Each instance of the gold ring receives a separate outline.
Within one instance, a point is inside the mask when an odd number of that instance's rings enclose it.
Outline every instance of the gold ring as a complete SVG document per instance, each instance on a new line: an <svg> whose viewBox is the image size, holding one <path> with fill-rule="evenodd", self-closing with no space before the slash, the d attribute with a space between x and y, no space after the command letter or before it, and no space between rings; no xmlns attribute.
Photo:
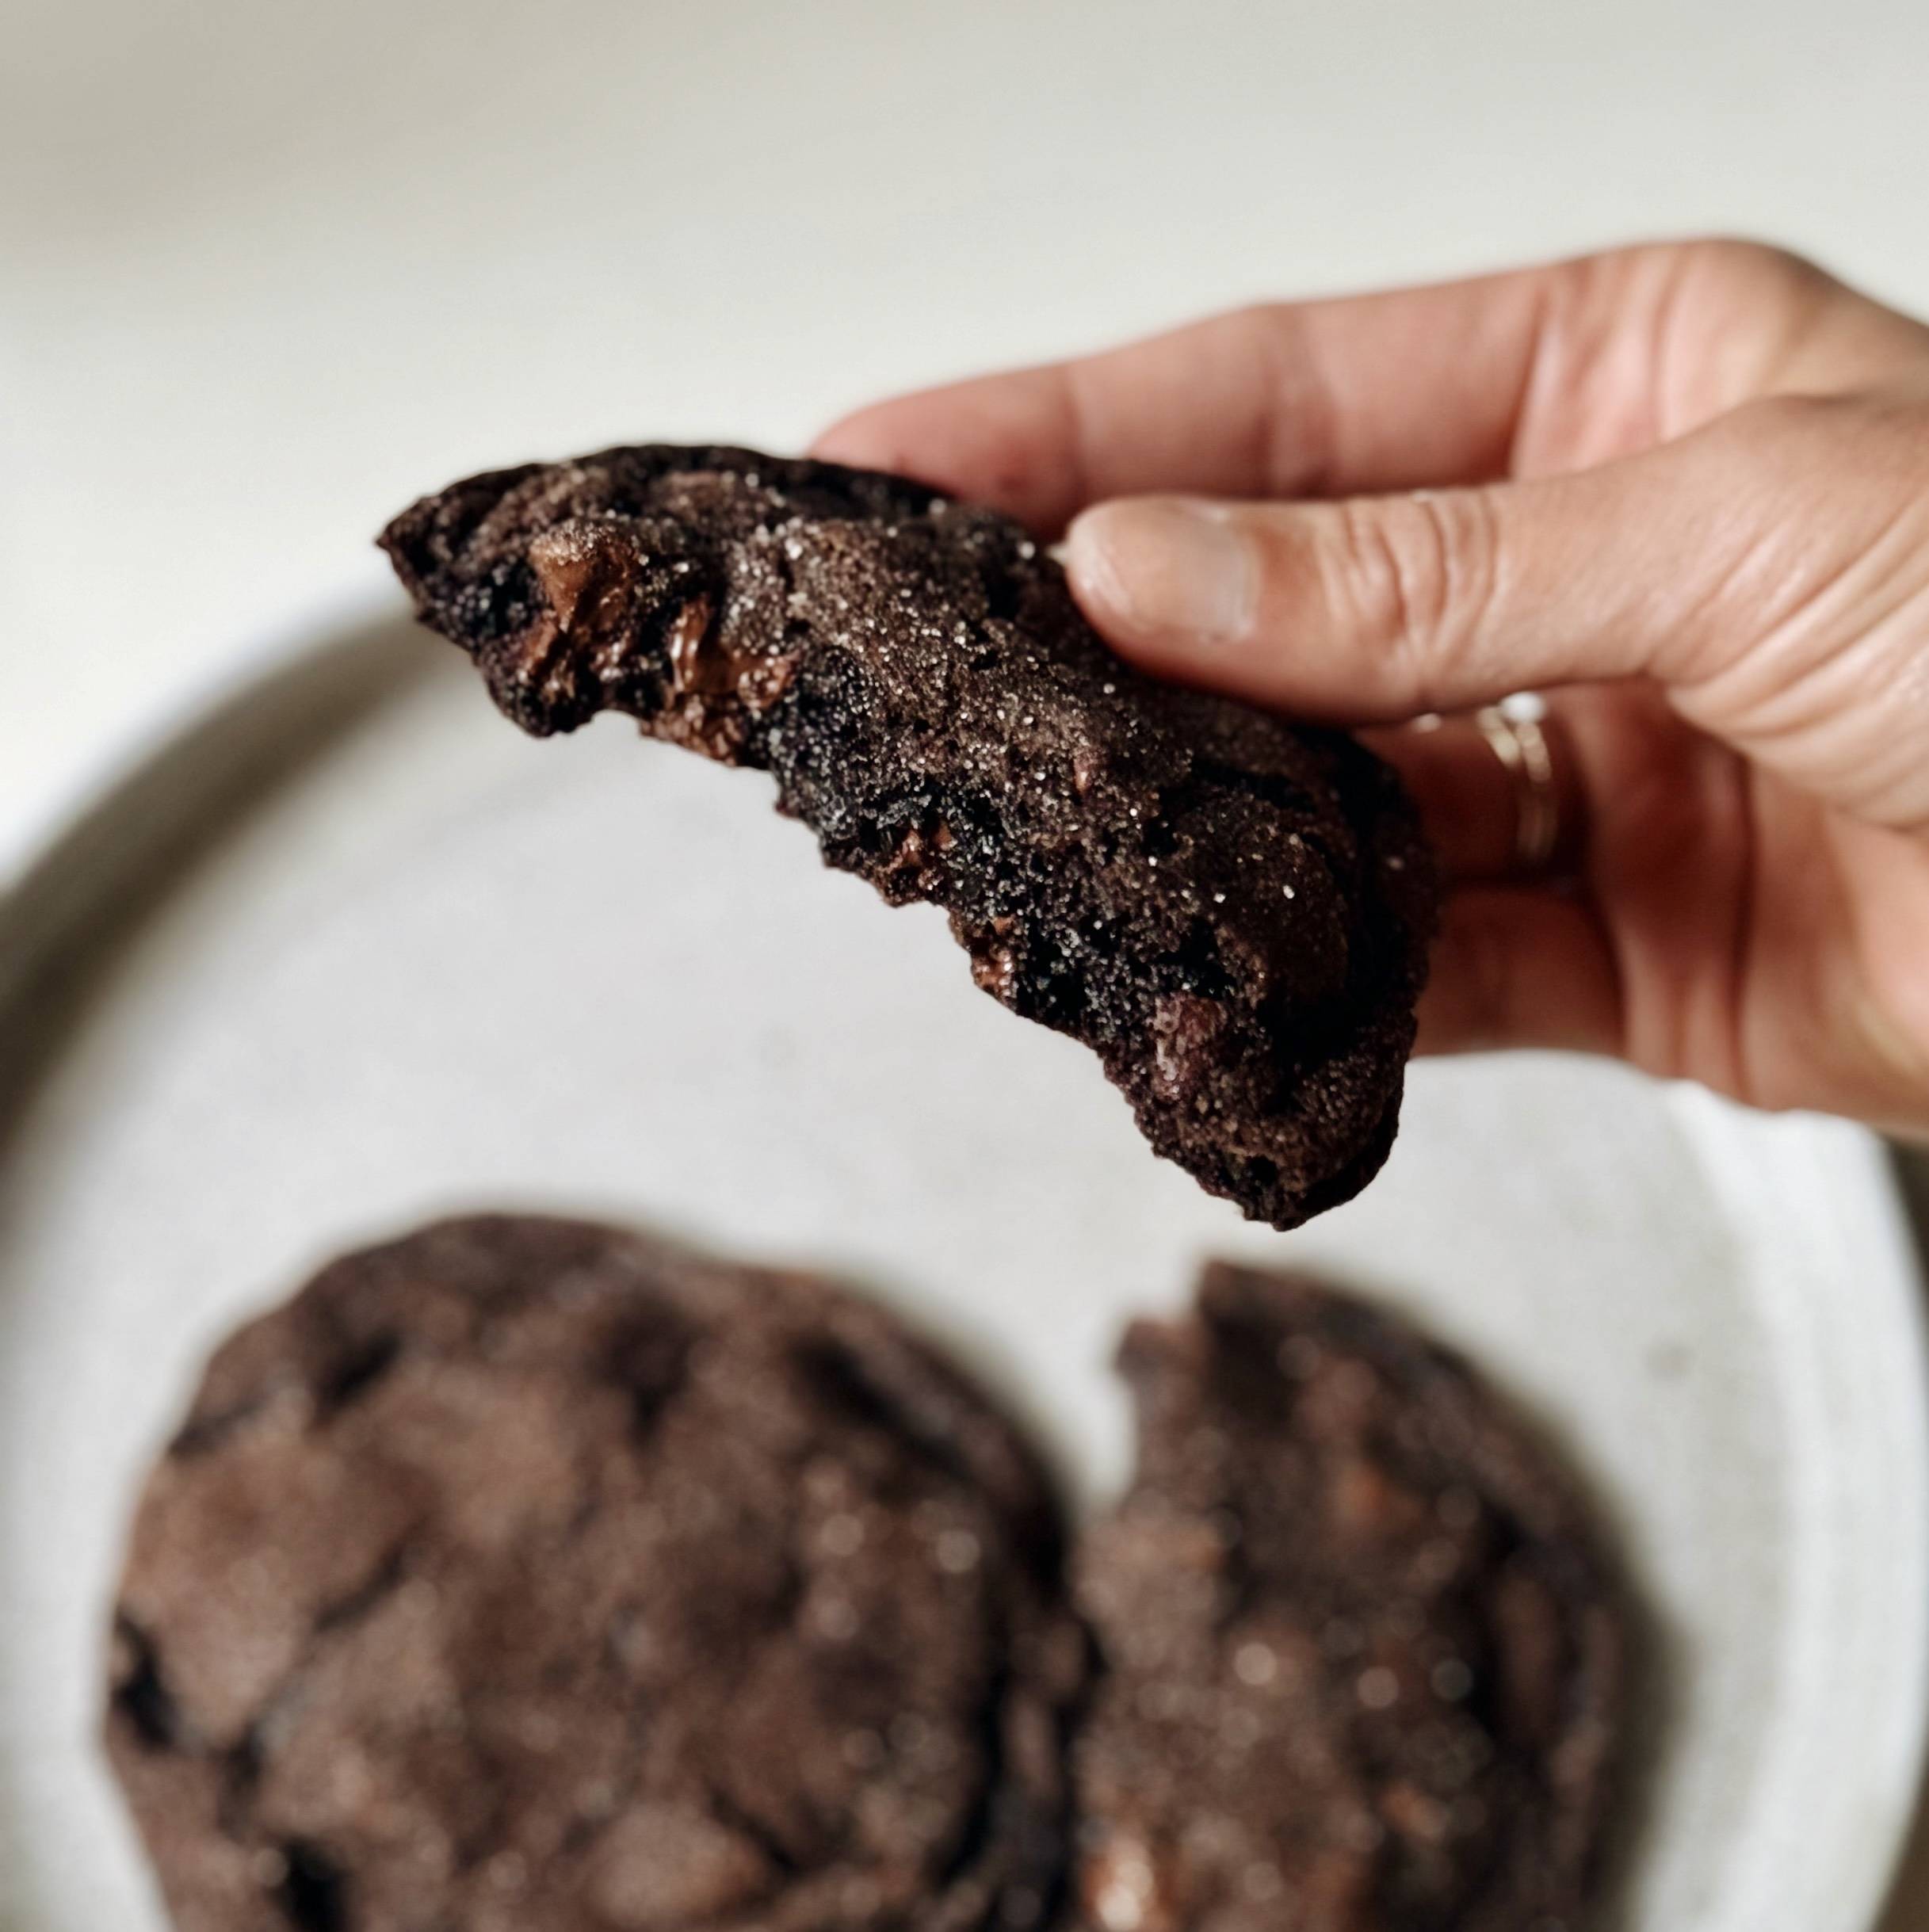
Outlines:
<svg viewBox="0 0 1929 1932"><path fill-rule="evenodd" d="M1541 872L1550 866L1560 843L1560 803L1549 735L1544 727L1545 708L1539 698L1524 695L1478 711L1473 716L1474 724L1513 782L1516 800L1515 862L1522 872Z"/></svg>

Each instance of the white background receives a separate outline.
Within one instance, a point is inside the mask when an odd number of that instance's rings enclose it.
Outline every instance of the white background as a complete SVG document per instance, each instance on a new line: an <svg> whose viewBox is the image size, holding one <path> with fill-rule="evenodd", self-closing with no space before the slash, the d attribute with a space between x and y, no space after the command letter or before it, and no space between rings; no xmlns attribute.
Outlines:
<svg viewBox="0 0 1929 1932"><path fill-rule="evenodd" d="M1245 5L816 0L803 4L365 0L3 0L0 33L0 833L269 622L366 569L369 535L402 502L467 468L634 437L735 435L786 445L878 388L1092 342L1247 297L1442 273L1661 231L1751 230L1794 243L1897 300L1929 309L1929 10L1916 0L1558 2L1537 0L1346 0Z"/></svg>
<svg viewBox="0 0 1929 1932"><path fill-rule="evenodd" d="M1900 304L1929 310L1929 9L1916 0L1856 4L1331 0L1323 5L716 4L560 4L0 0L0 858L151 720L322 597L378 578L368 538L409 497L467 468L632 437L728 436L789 446L868 393L991 363L1059 352L1251 297L1439 274L1652 233L1745 230L1792 243Z"/></svg>

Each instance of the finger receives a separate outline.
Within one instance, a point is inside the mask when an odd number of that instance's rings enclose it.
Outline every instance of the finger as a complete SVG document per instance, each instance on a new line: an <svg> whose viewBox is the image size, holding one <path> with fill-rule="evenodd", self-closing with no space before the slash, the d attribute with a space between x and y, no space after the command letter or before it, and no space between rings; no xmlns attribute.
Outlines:
<svg viewBox="0 0 1929 1932"><path fill-rule="evenodd" d="M1579 265L1564 264L1395 292L1255 308L1220 316L1091 357L961 382L879 404L842 419L818 440L812 453L835 460L908 472L968 498L991 502L1049 535L1090 502L1155 490L1232 496L1294 496L1399 488L1503 473L1553 290L1577 277Z"/></svg>
<svg viewBox="0 0 1929 1932"><path fill-rule="evenodd" d="M1364 742L1399 771L1449 884L1456 887L1520 879L1525 865L1522 842L1533 779L1504 762L1487 727L1465 714L1453 717L1428 716L1411 725L1364 733ZM1587 811L1587 776L1575 741L1555 706L1537 722L1550 766L1551 803L1557 835L1554 853L1531 868L1537 872L1564 874L1581 853Z"/></svg>
<svg viewBox="0 0 1929 1932"><path fill-rule="evenodd" d="M1732 646L1720 623L1727 587L1742 578L1758 525L1738 507L1753 479L1714 430L1639 456L1560 478L1324 504L1249 505L1175 498L1137 498L1102 505L1079 516L1067 539L1067 569L1085 613L1117 648L1157 673L1308 715L1364 724L1488 704L1515 691L1680 670L1711 634Z"/></svg>
<svg viewBox="0 0 1929 1932"><path fill-rule="evenodd" d="M1746 242L1701 241L1637 246L1465 281L1236 311L1091 357L953 384L878 404L844 418L817 440L816 455L906 472L1004 510L1051 536L1090 502L1151 492L1254 498L1368 494L1581 468L1686 431L1748 397L1774 390L1828 391L1866 382L1921 357L1925 331L1784 252Z"/></svg>
<svg viewBox="0 0 1929 1932"><path fill-rule="evenodd" d="M1596 914L1582 901L1524 888L1485 888L1451 894L1445 903L1428 986L1420 1003L1417 1052L1435 1055L1503 1048L1544 1048L1618 1055L1624 1044L1622 1001L1614 953Z"/></svg>

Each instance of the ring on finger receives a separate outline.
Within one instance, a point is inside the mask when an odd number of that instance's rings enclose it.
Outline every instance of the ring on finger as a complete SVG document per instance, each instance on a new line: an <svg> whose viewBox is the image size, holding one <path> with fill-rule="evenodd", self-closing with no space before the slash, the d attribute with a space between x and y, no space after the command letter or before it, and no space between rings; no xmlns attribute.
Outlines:
<svg viewBox="0 0 1929 1932"><path fill-rule="evenodd" d="M1515 805L1515 865L1522 873L1530 875L1545 873L1551 867L1560 846L1562 832L1560 799L1544 703L1537 697L1524 694L1475 712L1472 722L1512 782Z"/></svg>

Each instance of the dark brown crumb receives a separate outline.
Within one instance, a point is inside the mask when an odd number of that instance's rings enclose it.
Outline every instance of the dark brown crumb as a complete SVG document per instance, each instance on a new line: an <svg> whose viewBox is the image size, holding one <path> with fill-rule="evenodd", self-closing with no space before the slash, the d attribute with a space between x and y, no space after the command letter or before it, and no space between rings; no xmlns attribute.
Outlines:
<svg viewBox="0 0 1929 1932"><path fill-rule="evenodd" d="M1075 1566L1079 1600L1098 1636L1103 1674L1075 1747L1075 1788L1084 1823L1080 1895L1086 1924L1112 1932L1579 1932L1595 1894L1614 1762L1624 1724L1624 1610L1586 1512L1565 1476L1461 1364L1366 1306L1304 1283L1216 1266L1206 1273L1194 1318L1132 1329L1121 1357L1139 1405L1140 1462L1133 1489L1114 1516L1086 1537Z"/></svg>
<svg viewBox="0 0 1929 1932"><path fill-rule="evenodd" d="M1064 1716L1082 1674L1084 1647L1059 1597L1057 1516L1029 1453L984 1399L880 1312L808 1278L706 1263L632 1235L567 1221L477 1218L344 1259L223 1347L141 1502L118 1609L108 1744L181 1932L567 1932L1032 1927L1056 1911L1066 1853Z"/></svg>
<svg viewBox="0 0 1929 1932"><path fill-rule="evenodd" d="M529 731L570 731L603 709L629 713L651 735L776 775L779 807L812 827L830 863L869 879L892 903L928 899L945 907L979 985L1022 1014L1077 1037L1098 1053L1153 1147L1255 1217L1286 1228L1358 1192L1391 1147L1434 911L1433 869L1392 774L1347 738L1145 679L1112 657L1078 612L1060 570L1015 523L897 478L728 449L644 446L474 477L416 504L381 539L424 619L473 656L499 706Z"/></svg>

